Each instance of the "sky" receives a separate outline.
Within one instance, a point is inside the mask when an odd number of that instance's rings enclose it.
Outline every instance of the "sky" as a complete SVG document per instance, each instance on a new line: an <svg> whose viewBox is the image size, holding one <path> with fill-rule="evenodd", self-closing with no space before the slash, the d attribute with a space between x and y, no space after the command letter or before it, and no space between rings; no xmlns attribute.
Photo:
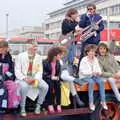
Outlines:
<svg viewBox="0 0 120 120"><path fill-rule="evenodd" d="M47 16L45 15L50 12L58 9L62 7L63 5L63 3L67 0L0 0L0 33L1 33L5 32L6 28L6 13L8 13L9 14L8 19L8 29L11 30L18 28L21 28L23 26L40 26L41 24Z"/></svg>

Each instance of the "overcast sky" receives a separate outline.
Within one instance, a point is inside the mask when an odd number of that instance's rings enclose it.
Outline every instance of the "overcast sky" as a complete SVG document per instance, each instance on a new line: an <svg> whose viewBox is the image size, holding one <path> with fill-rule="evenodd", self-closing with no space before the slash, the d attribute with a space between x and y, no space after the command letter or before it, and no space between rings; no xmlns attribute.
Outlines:
<svg viewBox="0 0 120 120"><path fill-rule="evenodd" d="M9 30L11 30L17 28L21 28L23 26L38 26L42 24L40 23L44 21L42 20L44 20L46 16L45 15L50 12L57 9L62 7L63 3L67 0L0 0L0 33L5 32L6 24L6 18L5 14L8 13L9 15Z"/></svg>

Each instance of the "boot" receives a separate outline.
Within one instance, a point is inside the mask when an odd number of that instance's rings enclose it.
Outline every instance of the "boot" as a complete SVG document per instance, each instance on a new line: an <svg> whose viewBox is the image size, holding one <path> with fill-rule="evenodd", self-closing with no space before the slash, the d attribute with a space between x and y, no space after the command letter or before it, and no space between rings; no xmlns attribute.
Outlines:
<svg viewBox="0 0 120 120"><path fill-rule="evenodd" d="M25 106L22 106L21 109L20 114L22 117L26 117L27 115L26 111L25 110Z"/></svg>
<svg viewBox="0 0 120 120"><path fill-rule="evenodd" d="M85 105L83 101L82 102L77 94L74 96L73 97L74 102L76 102L79 107L81 107Z"/></svg>
<svg viewBox="0 0 120 120"><path fill-rule="evenodd" d="M41 111L40 110L41 106L38 104L37 103L35 110L34 114L35 113L36 114L40 114Z"/></svg>

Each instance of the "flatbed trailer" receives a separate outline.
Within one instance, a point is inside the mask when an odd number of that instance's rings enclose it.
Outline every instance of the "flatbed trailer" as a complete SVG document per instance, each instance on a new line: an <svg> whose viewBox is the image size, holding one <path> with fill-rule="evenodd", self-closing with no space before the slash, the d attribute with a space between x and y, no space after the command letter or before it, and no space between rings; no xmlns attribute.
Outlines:
<svg viewBox="0 0 120 120"><path fill-rule="evenodd" d="M89 110L88 103L88 84L87 84L80 86L76 84L75 85L76 88L81 99L85 102L85 106L80 108L76 107L78 106L72 105L72 107L67 109L63 109L62 113L56 113L52 115L48 114L47 111L44 111L39 114L41 115L36 115L32 112L28 112L28 114L25 118L21 117L19 113L12 115L14 114L4 114L6 113L0 114L0 120L84 120L82 119L87 120L120 120L120 104L115 97L115 96L112 90L111 89L109 82L105 81L104 84L106 92L106 99L108 107L108 111L104 110L100 104L100 99L98 86L95 82L94 87L94 100L96 107L95 111L93 112ZM120 81L119 82L118 80L117 85L120 90Z"/></svg>

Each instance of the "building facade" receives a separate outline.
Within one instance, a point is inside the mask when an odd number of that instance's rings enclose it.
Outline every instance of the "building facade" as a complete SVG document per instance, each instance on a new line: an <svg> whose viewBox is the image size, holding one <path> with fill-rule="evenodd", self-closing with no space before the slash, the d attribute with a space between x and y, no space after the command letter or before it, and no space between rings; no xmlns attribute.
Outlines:
<svg viewBox="0 0 120 120"><path fill-rule="evenodd" d="M13 37L17 37L30 38L35 39L44 38L44 27L32 26L25 26L19 29L15 29L10 31L8 31L8 36L9 38ZM6 33L1 33L0 36L6 37Z"/></svg>
<svg viewBox="0 0 120 120"><path fill-rule="evenodd" d="M44 34L45 32L45 37L51 39L58 39L60 34L61 34L61 26L62 20L63 20L68 9L72 8L76 8L79 12L81 14L85 13L86 12L86 8L87 4L91 3L95 3L97 7L97 12L101 14L103 16L103 20L105 20L105 26L107 26L107 20L109 15L110 25L109 23L109 28L120 28L120 0L72 0L70 1L66 3L65 3L63 8L59 9L48 14L49 16L49 18L45 20L44 24L45 28Z"/></svg>

